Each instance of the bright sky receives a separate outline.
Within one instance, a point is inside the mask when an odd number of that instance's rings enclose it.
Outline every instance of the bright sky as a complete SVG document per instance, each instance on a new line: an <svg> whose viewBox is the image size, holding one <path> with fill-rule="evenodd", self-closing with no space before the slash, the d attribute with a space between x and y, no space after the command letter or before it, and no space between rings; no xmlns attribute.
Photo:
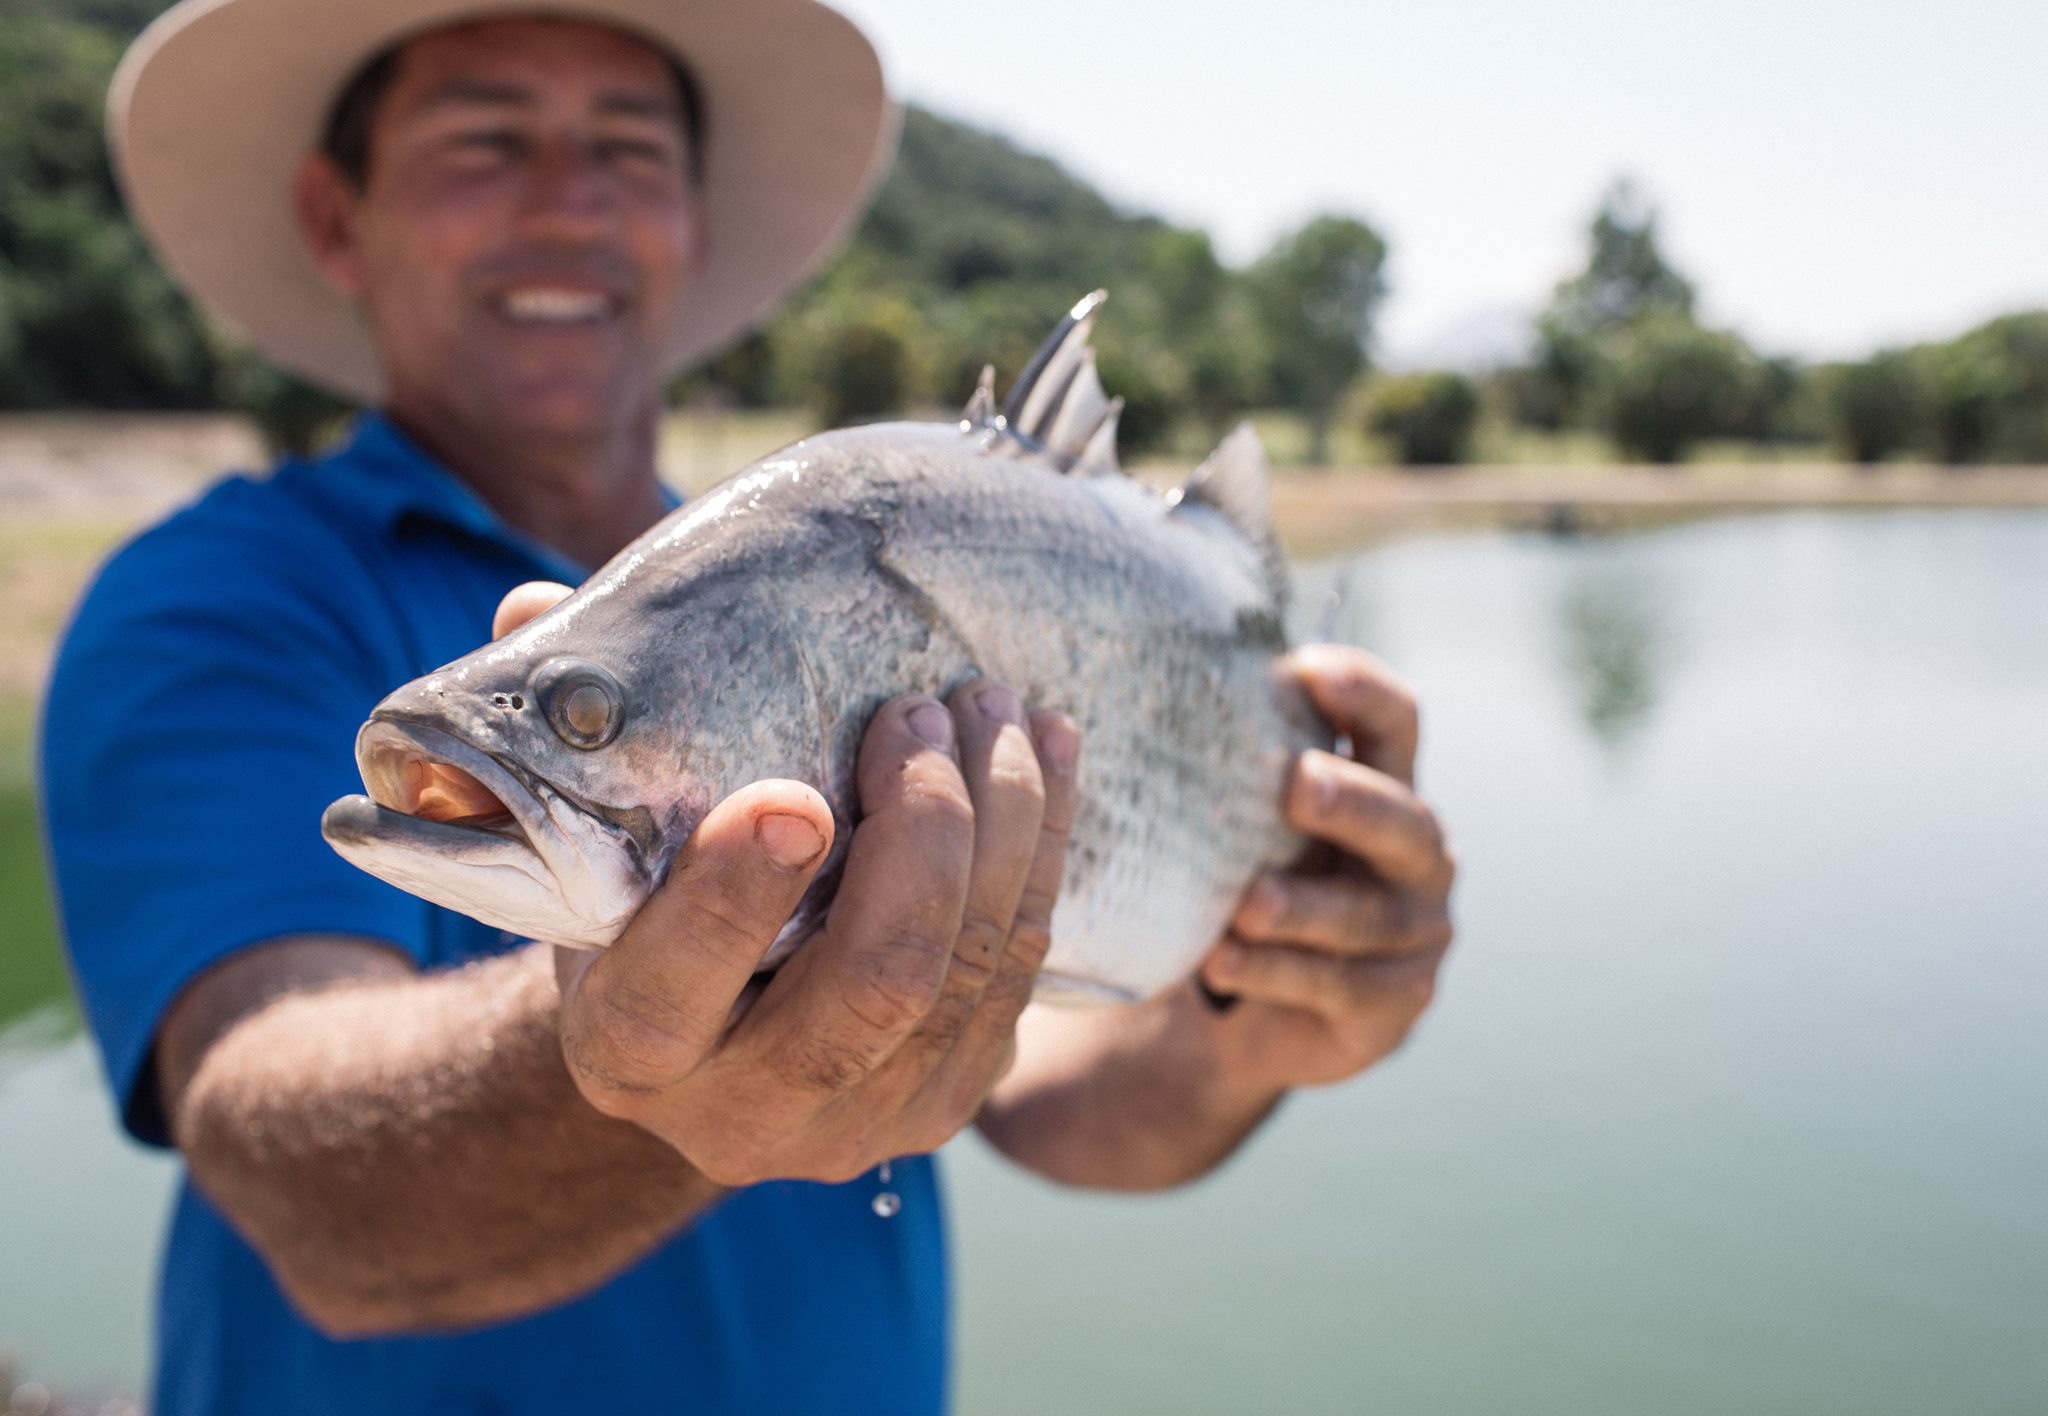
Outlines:
<svg viewBox="0 0 2048 1416"><path fill-rule="evenodd" d="M2048 304L2048 2L2032 0L1420 0L1399 6L1370 0L836 0L876 35L899 93L1047 152L1124 203L1211 230L1227 261L1247 261L1275 235L1324 208L1362 215L1391 240L1391 296L1382 321L1381 348L1396 361L1426 354L1506 309L1534 309L1583 253L1583 225L1611 177L1633 173L1659 203L1670 257L1701 286L1707 318L1733 325L1766 350L1816 357L1862 354L1881 344L1947 336L1995 313Z"/></svg>

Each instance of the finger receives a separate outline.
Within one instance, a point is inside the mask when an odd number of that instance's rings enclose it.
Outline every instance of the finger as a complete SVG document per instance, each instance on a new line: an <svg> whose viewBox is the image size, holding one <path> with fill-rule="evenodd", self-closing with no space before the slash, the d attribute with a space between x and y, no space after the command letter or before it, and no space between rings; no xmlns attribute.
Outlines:
<svg viewBox="0 0 2048 1416"><path fill-rule="evenodd" d="M1352 741L1355 759L1412 787L1419 732L1418 702L1411 688L1385 664L1362 649L1342 645L1320 644L1299 647L1287 659L1317 710Z"/></svg>
<svg viewBox="0 0 2048 1416"><path fill-rule="evenodd" d="M986 1091L984 1073L1001 1066L1007 1049L1013 1049L1016 1023L1028 1002L1051 941L1051 927L1075 811L1079 734L1074 722L1063 713L1040 710L1028 716L1045 794L1031 860L1011 923L1009 937L995 972L955 1049L956 1062L949 1067L970 1087Z"/></svg>
<svg viewBox="0 0 2048 1416"><path fill-rule="evenodd" d="M561 962L563 1052L586 1095L626 1098L668 1085L695 1067L720 1039L734 1003L793 911L829 848L833 829L831 810L817 792L800 782L764 781L742 788L717 805L682 847L665 879L609 949Z"/></svg>
<svg viewBox="0 0 2048 1416"><path fill-rule="evenodd" d="M914 1034L922 1045L939 1054L952 1050L1002 959L1040 834L1045 795L1043 779L1021 706L1008 686L987 678L963 684L947 701L958 735L961 767L974 809L974 847L961 926L939 997Z"/></svg>
<svg viewBox="0 0 2048 1416"><path fill-rule="evenodd" d="M795 954L749 1016L749 1030L783 1078L800 1093L841 1092L866 1077L897 1049L933 1005L958 937L973 856L974 810L957 762L952 718L938 701L921 695L895 701L879 711L863 739L856 770L864 818L850 841L846 866L823 931Z"/></svg>
<svg viewBox="0 0 2048 1416"><path fill-rule="evenodd" d="M1268 872L1255 879L1233 918L1230 932L1253 943L1285 944L1351 956L1390 956L1429 946L1435 941L1419 926L1410 899L1378 881L1347 874L1322 875Z"/></svg>
<svg viewBox="0 0 2048 1416"><path fill-rule="evenodd" d="M521 584L506 594L495 612L491 634L493 639L500 638L527 623L573 593L570 587L554 582L537 581Z"/></svg>
<svg viewBox="0 0 2048 1416"><path fill-rule="evenodd" d="M1445 838L1432 810L1408 787L1386 774L1320 750L1309 750L1295 759L1286 790L1286 818L1299 832L1334 845L1359 860L1388 882L1434 894L1449 890L1452 866Z"/></svg>
<svg viewBox="0 0 2048 1416"><path fill-rule="evenodd" d="M1374 1011L1405 1019L1423 1010L1430 998L1442 950L1387 959L1351 958L1285 946L1248 944L1226 939L1203 962L1201 975L1212 987L1246 999L1314 1011L1336 1020Z"/></svg>

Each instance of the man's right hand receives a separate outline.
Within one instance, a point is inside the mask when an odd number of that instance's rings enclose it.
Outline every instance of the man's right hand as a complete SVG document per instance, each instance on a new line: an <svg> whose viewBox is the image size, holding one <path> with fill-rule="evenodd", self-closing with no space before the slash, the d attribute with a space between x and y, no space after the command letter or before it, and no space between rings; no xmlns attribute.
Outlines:
<svg viewBox="0 0 2048 1416"><path fill-rule="evenodd" d="M1015 1027L1045 953L1072 814L1076 729L1062 714L1023 712L1009 688L986 678L961 686L945 704L921 695L882 708L864 738L857 769L862 815L828 919L761 988L750 980L827 854L834 825L820 794L797 781L757 781L718 804L682 849L665 882L607 950L559 952L562 1051L577 1087L594 1108L658 1135L713 1182L732 1187L780 1177L844 1182L893 1157L935 1150L971 1120L1012 1057Z"/></svg>

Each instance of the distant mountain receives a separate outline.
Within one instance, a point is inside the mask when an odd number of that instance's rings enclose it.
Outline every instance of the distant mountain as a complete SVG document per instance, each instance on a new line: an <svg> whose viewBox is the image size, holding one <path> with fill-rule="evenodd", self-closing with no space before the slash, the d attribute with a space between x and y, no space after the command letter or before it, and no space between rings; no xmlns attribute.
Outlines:
<svg viewBox="0 0 2048 1416"><path fill-rule="evenodd" d="M1380 360L1385 367L1398 371L1444 369L1475 375L1522 364L1530 357L1536 336L1534 318L1525 310L1507 305L1470 310L1427 331L1423 336L1389 346Z"/></svg>

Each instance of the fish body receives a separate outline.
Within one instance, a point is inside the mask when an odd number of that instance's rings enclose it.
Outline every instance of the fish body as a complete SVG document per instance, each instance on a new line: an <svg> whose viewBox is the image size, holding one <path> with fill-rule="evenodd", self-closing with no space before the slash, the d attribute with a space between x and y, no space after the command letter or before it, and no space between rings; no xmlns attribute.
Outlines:
<svg viewBox="0 0 2048 1416"><path fill-rule="evenodd" d="M1005 680L1027 704L1070 713L1081 731L1076 817L1039 998L1067 1002L1133 1002L1181 980L1219 936L1254 873L1294 856L1302 842L1278 814L1289 759L1330 739L1282 668L1284 574L1264 519L1264 461L1248 429L1234 435L1180 494L1159 495L1103 463L1117 405L1101 396L1085 341L1094 306L1084 301L1043 350L999 418L987 382L959 423L884 423L821 434L759 461L666 518L559 605L515 632L390 695L361 730L357 755L370 795L337 801L323 822L329 841L349 860L413 892L538 940L597 948L617 937L708 809L739 786L771 776L805 780L824 793L838 824L833 853L766 966L796 946L830 899L858 811L854 771L859 743L877 707L906 691L944 692L979 673Z"/></svg>

